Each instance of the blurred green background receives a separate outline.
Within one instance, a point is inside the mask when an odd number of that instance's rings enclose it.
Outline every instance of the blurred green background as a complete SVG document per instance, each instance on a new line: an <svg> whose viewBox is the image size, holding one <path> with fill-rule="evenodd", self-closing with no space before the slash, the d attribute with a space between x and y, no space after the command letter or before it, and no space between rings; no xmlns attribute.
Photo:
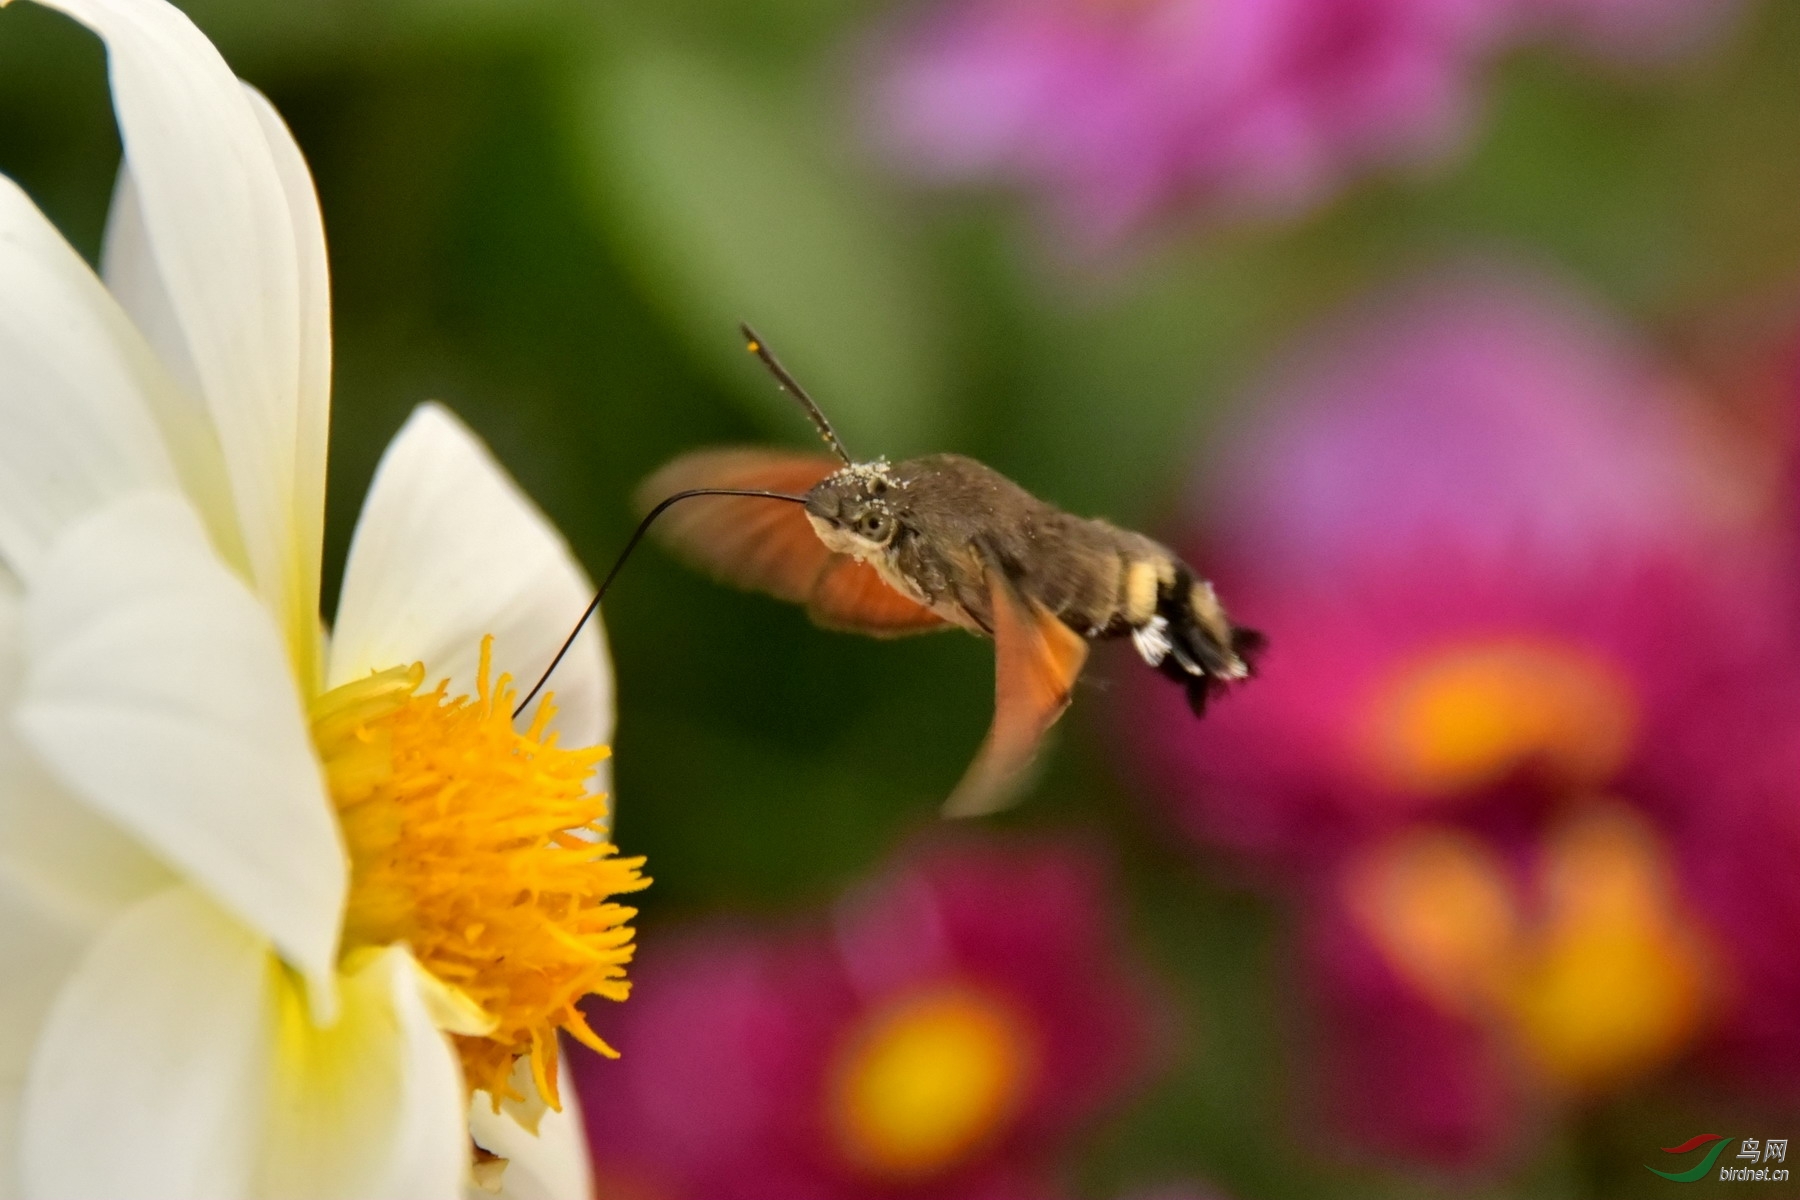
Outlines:
<svg viewBox="0 0 1800 1200"><path fill-rule="evenodd" d="M1553 48L1509 55L1491 75L1480 133L1461 156L1422 179L1366 178L1303 222L1176 233L1103 269L1076 268L1049 255L1014 197L924 194L884 169L867 148L854 98L860 41L884 9L840 0L668 0L652 6L566 0L196 0L183 6L290 121L318 180L333 257L337 364L326 595L378 454L415 403L441 398L479 431L598 573L632 529L631 488L679 450L720 441L812 442L804 420L742 353L734 322L756 322L862 456L950 449L976 455L1068 509L1156 530L1242 385L1296 329L1353 294L1448 254L1495 251L1553 264L1674 345L1705 344L1723 313L1766 310L1800 279L1800 4L1763 2L1709 53L1649 75L1608 72ZM961 635L883 643L813 629L799 609L718 587L647 550L606 605L622 706L616 748L620 843L652 863L641 940L694 914L734 908L778 913L825 901L909 831L927 826L984 732L991 703L990 649ZM1280 1017L1286 1005L1278 915L1173 850L1116 775L1100 704L1076 705L1031 799L1004 825L1096 828L1119 847L1136 938L1195 1014L1194 1052L1085 1150L1078 1178L1089 1195L1160 1177L1205 1176L1245 1196L1468 1194L1465 1187L1382 1168L1333 1165L1284 1109ZM98 43L61 17L16 4L0 19L0 162L91 258L97 248L117 152ZM1494 1195L1636 1194L1628 1160L1608 1160L1604 1131L1556 1143ZM1107 652L1085 686L1091 695L1131 664Z"/></svg>

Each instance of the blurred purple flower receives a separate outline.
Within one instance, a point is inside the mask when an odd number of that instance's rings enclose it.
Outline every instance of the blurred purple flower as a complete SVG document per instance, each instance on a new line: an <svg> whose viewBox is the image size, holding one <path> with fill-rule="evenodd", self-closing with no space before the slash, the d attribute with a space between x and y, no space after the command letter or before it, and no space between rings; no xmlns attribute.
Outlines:
<svg viewBox="0 0 1800 1200"><path fill-rule="evenodd" d="M1044 191L1060 234L1087 247L1111 242L1162 209L1184 202L1243 216L1291 212L1316 204L1360 169L1436 159L1463 140L1471 117L1474 72L1500 48L1525 38L1568 31L1597 50L1634 57L1684 46L1733 6L1725 0L946 0L891 36L878 77L877 121L898 158L925 176L947 181L999 178Z"/></svg>
<svg viewBox="0 0 1800 1200"><path fill-rule="evenodd" d="M837 906L830 926L774 932L715 924L646 960L626 1020L596 1013L624 1060L599 1071L576 1068L603 1192L659 1200L822 1200L865 1196L1013 1200L1047 1196L1054 1157L1062 1142L1143 1077L1163 1020L1143 977L1118 956L1107 871L1084 849L1067 843L1026 848L962 839L921 846Z"/></svg>
<svg viewBox="0 0 1800 1200"><path fill-rule="evenodd" d="M1758 480L1647 355L1562 291L1514 275L1486 272L1436 277L1372 302L1301 350L1252 406L1260 418L1216 455L1215 485L1194 502L1210 521L1187 536L1237 612L1272 636L1262 677L1198 724L1151 688L1136 688L1133 716L1159 791L1200 841L1286 864L1337 858L1351 842L1427 815L1488 810L1501 820L1526 792L1625 789L1659 811L1682 808L1689 779L1654 781L1659 751L1696 722L1733 721L1717 702L1723 684L1763 675L1790 650L1791 570L1760 523Z"/></svg>
<svg viewBox="0 0 1800 1200"><path fill-rule="evenodd" d="M1197 842L1294 882L1301 891L1325 1105L1365 1144L1464 1163L1499 1154L1546 1100L1603 1092L1684 1052L1709 1024L1728 1031L1757 1011L1744 987L1776 891L1800 919L1791 871L1728 880L1717 826L1800 804L1800 772L1759 792L1744 779L1772 780L1772 701L1796 690L1794 574L1757 458L1711 429L1647 355L1553 286L1488 271L1435 278L1371 305L1303 350L1264 395L1253 424L1227 445L1190 548L1242 616L1271 635L1262 678L1199 723L1155 688L1135 685L1125 701L1147 780Z"/></svg>

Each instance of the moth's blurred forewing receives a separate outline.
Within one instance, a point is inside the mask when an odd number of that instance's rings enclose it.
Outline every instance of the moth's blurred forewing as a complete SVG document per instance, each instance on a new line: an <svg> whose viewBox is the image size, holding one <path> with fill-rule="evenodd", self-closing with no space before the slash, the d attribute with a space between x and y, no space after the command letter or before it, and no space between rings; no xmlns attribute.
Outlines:
<svg viewBox="0 0 1800 1200"><path fill-rule="evenodd" d="M816 624L826 628L890 638L950 628L949 624L935 613L890 587L873 566L842 555L834 555L818 578L808 603L808 614Z"/></svg>
<svg viewBox="0 0 1800 1200"><path fill-rule="evenodd" d="M799 504L753 497L702 496L676 503L652 527L658 538L684 560L724 582L798 603L808 602L818 579L834 555L820 542ZM700 488L743 488L802 494L841 465L833 458L748 448L700 450L675 459L648 478L637 491L637 503L644 512L677 492Z"/></svg>
<svg viewBox="0 0 1800 1200"><path fill-rule="evenodd" d="M967 817L998 811L1015 801L1026 772L1044 735L1069 704L1072 687L1089 653L1086 641L1040 605L1022 595L997 564L990 564L986 571L996 652L996 702L994 719L986 740L943 810L946 817Z"/></svg>

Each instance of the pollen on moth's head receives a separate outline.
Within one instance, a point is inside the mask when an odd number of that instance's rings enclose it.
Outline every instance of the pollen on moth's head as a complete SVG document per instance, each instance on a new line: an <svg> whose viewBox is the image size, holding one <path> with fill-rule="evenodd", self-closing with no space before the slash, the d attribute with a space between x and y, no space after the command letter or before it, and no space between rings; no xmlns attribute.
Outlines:
<svg viewBox="0 0 1800 1200"><path fill-rule="evenodd" d="M346 951L403 941L426 970L485 1014L483 1034L455 1033L468 1087L487 1091L497 1107L506 1098L522 1099L510 1082L516 1060L527 1055L538 1092L552 1108L559 1108L556 1030L610 1057L617 1054L590 1030L576 1004L589 994L625 1000L635 912L612 899L646 887L641 858L621 858L607 837L607 798L588 789L594 770L611 752L604 746L564 749L547 729L556 709L546 695L526 732L515 731L510 714L515 696L507 676L491 679L491 636L483 639L476 697L449 696L447 680L423 694L424 665L393 668L329 691L312 705L313 733L351 857L352 879L343 940Z"/></svg>

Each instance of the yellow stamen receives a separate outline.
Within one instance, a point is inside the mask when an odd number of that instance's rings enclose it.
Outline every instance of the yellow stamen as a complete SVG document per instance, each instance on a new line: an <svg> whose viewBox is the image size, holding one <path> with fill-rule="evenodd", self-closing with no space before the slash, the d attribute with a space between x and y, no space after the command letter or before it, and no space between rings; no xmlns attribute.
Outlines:
<svg viewBox="0 0 1800 1200"><path fill-rule="evenodd" d="M830 1119L843 1155L863 1172L888 1180L916 1180L950 1168L1003 1131L1016 1115L1035 1066L1036 1049L1026 1021L1005 998L958 983L908 994L878 1009L859 1025L840 1053L830 1091Z"/></svg>
<svg viewBox="0 0 1800 1200"><path fill-rule="evenodd" d="M447 680L423 695L424 665L390 669L328 692L313 705L313 733L350 852L352 883L345 925L345 951L403 941L427 970L486 1014L494 1027L483 1036L454 1034L469 1087L487 1091L495 1104L520 1095L509 1082L516 1059L527 1055L538 1092L552 1108L560 1109L556 1072L556 1029L610 1056L615 1052L590 1031L576 1004L590 993L621 1001L628 994L634 910L609 899L647 887L640 858L621 858L605 838L607 802L586 785L608 748L563 749L546 729L556 710L547 695L526 733L515 732L510 715L515 695L507 675L491 680L491 636L482 642L476 699L449 695Z"/></svg>

